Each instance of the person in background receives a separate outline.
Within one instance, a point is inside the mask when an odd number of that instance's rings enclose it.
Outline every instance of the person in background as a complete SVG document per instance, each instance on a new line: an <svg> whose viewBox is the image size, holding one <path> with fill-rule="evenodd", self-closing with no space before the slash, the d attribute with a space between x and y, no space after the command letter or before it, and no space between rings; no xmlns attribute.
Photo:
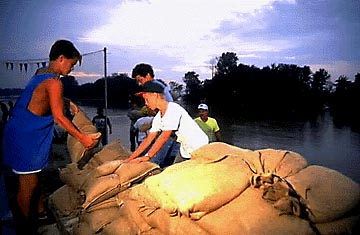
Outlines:
<svg viewBox="0 0 360 235"><path fill-rule="evenodd" d="M91 148L95 147L98 141L99 135L81 133L68 118L64 114L63 84L61 83L60 76L68 75L73 69L76 63L80 61L82 57L71 41L64 40L58 40L52 45L49 55L49 66L37 70L34 76L30 79L23 92L18 99L14 107L10 118L5 126L3 137L3 159L4 165L10 169L16 174L18 183L18 189L16 195L16 202L17 208L14 213L15 228L18 230L16 234L37 234L35 225L39 222L39 219L46 219L46 209L39 190L39 181L38 174L47 166L51 151L52 141L54 129L54 123L58 124L63 128L71 135L78 139L86 148ZM74 103L69 102L73 113L79 112L79 108Z"/></svg>
<svg viewBox="0 0 360 235"><path fill-rule="evenodd" d="M164 90L163 93L165 97L165 98L168 102L172 102L174 101L169 87L166 83L161 80L157 79L154 79L155 75L152 66L148 64L142 63L140 63L135 66L132 71L132 77L137 81L139 85L143 86L146 82L151 81L153 81L157 83L159 83L164 86Z"/></svg>
<svg viewBox="0 0 360 235"><path fill-rule="evenodd" d="M216 120L217 119L208 116L208 107L207 105L202 103L198 105L198 110L199 116L196 118L194 120L207 135L209 139L209 142L218 142L222 141L220 131L220 129Z"/></svg>
<svg viewBox="0 0 360 235"><path fill-rule="evenodd" d="M164 87L163 93L166 101L170 102L174 101L169 87L166 83L161 80L155 78L154 70L150 64L140 63L135 66L132 71L132 77L137 81L140 86L143 86L147 82L152 81L159 84ZM177 154L179 150L180 146L176 141L176 137L173 133L164 145L162 149L153 160L161 164L159 165L168 165L172 164L173 160Z"/></svg>
<svg viewBox="0 0 360 235"><path fill-rule="evenodd" d="M153 119L156 114L156 112L155 111L148 108L146 107L148 106L143 106L141 110L144 116L137 119L135 123L134 122L134 127L137 131L138 134L137 139L137 143L139 146L144 139L145 139L148 134L149 129L151 128Z"/></svg>
<svg viewBox="0 0 360 235"><path fill-rule="evenodd" d="M107 144L108 142L107 136L107 132L106 125L108 126L109 130L109 134L112 134L112 125L109 118L104 116L104 110L102 107L98 107L97 110L97 115L93 117L92 122L100 133L101 133L101 142L103 146Z"/></svg>
<svg viewBox="0 0 360 235"><path fill-rule="evenodd" d="M137 130L134 126L134 124L139 118L144 116L144 114L141 110L141 109L144 105L143 99L141 97L137 97L135 96L130 99L130 108L127 114L127 115L130 120L130 127L129 131L130 143L130 149L132 152L135 151L137 145L138 133L138 128Z"/></svg>
<svg viewBox="0 0 360 235"><path fill-rule="evenodd" d="M191 117L185 109L178 104L173 102L169 102L165 99L164 90L164 86L159 83L151 81L149 81L143 84L143 91L136 94L143 97L148 108L158 111L153 120L152 125L147 136L140 145L129 157L126 161L129 162L139 162L151 160L160 150L169 139L174 132L180 145L180 150L173 163L177 163L191 158L190 153L202 146L208 144L208 137L200 128ZM151 145L151 147L144 156L145 150Z"/></svg>

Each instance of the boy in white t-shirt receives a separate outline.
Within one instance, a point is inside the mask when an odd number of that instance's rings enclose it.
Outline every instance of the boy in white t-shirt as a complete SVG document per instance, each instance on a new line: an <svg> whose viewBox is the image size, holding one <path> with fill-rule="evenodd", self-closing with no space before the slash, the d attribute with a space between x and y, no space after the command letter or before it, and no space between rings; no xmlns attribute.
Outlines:
<svg viewBox="0 0 360 235"><path fill-rule="evenodd" d="M146 104L150 109L158 111L153 120L152 125L147 136L140 145L130 156L126 161L139 162L150 160L162 147L174 132L176 136L177 140L180 144L180 150L174 161L174 163L180 162L191 158L190 153L202 146L208 144L209 141L207 136L200 128L184 108L176 103L166 101L163 92L165 87L160 84L152 81L144 83L142 92L137 93L137 95L141 95L144 99ZM142 157L142 153L151 145L153 141L155 141L147 153Z"/></svg>

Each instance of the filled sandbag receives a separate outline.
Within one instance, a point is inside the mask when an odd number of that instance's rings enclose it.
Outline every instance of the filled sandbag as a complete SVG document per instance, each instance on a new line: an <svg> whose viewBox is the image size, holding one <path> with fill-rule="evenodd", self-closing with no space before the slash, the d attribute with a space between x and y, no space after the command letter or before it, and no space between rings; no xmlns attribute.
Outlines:
<svg viewBox="0 0 360 235"><path fill-rule="evenodd" d="M89 227L90 231L94 234L99 232L103 227L110 223L117 218L120 212L123 202L122 200L118 200L115 195L114 199L113 197L103 202L102 201L102 205L96 205L96 207L91 208L91 207L81 213L79 217L79 224L84 223L85 223L85 225ZM81 225L78 226L81 227Z"/></svg>
<svg viewBox="0 0 360 235"><path fill-rule="evenodd" d="M94 154L90 159L85 167L86 168L94 168L101 165L106 162L108 161L119 160L123 160L127 159L130 155L130 151L126 149L121 145L119 140L117 139L104 146L103 147L100 151Z"/></svg>
<svg viewBox="0 0 360 235"><path fill-rule="evenodd" d="M324 223L320 223L313 225L317 228L321 235L332 235L336 234L347 235L351 235L360 234L360 216L359 214L357 215L349 216L341 219L329 222Z"/></svg>
<svg viewBox="0 0 360 235"><path fill-rule="evenodd" d="M202 163L217 161L221 160L224 156L231 155L237 156L239 158L254 158L258 156L258 155L254 153L254 151L247 149L240 148L226 143L220 142L212 142L197 149L191 153L191 159L200 162L204 162Z"/></svg>
<svg viewBox="0 0 360 235"><path fill-rule="evenodd" d="M195 220L199 219L204 215L224 205L239 195L245 188L249 186L249 178L251 173L248 167L242 159L236 156L229 155L219 161L207 163L200 163L196 160L190 160L169 166L164 171L157 175L147 178L142 184L137 187L133 187L130 193L130 197L139 200L143 200L145 204L154 207L163 209L170 214L184 215Z"/></svg>
<svg viewBox="0 0 360 235"><path fill-rule="evenodd" d="M284 178L295 174L307 166L307 162L305 158L299 154L295 152L287 150L280 150L268 148L269 149L262 149L254 151L259 154L258 161L253 161L254 166L257 173L264 172L262 173L271 172L275 174Z"/></svg>
<svg viewBox="0 0 360 235"><path fill-rule="evenodd" d="M287 178L298 194L304 199L306 204L309 209L309 217L312 222L317 223L321 223L333 221L341 218L360 204L360 188L358 184L346 176L335 170L324 167L323 166L311 165L294 175Z"/></svg>
<svg viewBox="0 0 360 235"><path fill-rule="evenodd" d="M262 199L262 190L250 187L249 187L236 198L218 209L206 215L196 222L201 227L212 234L217 235L228 234L255 235L314 235L316 234L310 225L309 221L300 218L292 215L281 215L278 210L274 208L273 204L267 202L266 200Z"/></svg>
<svg viewBox="0 0 360 235"><path fill-rule="evenodd" d="M133 183L138 182L151 175L156 173L160 169L158 165L154 163L148 161L139 163L123 163L123 160L116 160L112 161L108 161L94 169L89 175L84 183L80 188L80 190L86 198L81 208L85 209L91 205L92 205L107 199L124 190L128 188Z"/></svg>
<svg viewBox="0 0 360 235"><path fill-rule="evenodd" d="M77 163L71 163L66 165L66 167L60 169L59 172L59 176L60 180L71 187L75 190L79 190L81 185L83 185L87 178L88 178L89 174L93 169L89 168L81 170L77 167Z"/></svg>
<svg viewBox="0 0 360 235"><path fill-rule="evenodd" d="M58 215L62 217L71 216L76 216L79 211L80 211L81 199L77 192L67 185L64 185L58 189L51 194L48 199L51 206L55 208Z"/></svg>
<svg viewBox="0 0 360 235"><path fill-rule="evenodd" d="M71 160L74 163L78 163L82 158L88 154L91 154L92 149L86 149L76 138L71 135L68 135L67 140L67 146ZM86 134L92 134L96 136L100 136L102 134L101 133L97 131L96 127L92 124L91 120L88 118L84 112L80 110L77 114L75 114L72 121L75 126L82 132ZM100 138L99 137L96 144L98 144Z"/></svg>

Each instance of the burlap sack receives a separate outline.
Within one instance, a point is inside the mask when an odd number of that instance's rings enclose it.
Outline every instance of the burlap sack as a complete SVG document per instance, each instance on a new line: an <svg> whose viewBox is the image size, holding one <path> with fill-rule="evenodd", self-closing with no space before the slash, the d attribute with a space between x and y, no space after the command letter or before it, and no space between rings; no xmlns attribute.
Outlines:
<svg viewBox="0 0 360 235"><path fill-rule="evenodd" d="M60 169L59 172L59 176L61 181L63 182L67 185L71 187L76 191L80 189L81 185L83 185L87 178L88 178L89 174L93 169L88 168L86 169L81 170L77 168L77 163L71 163L66 165L66 167Z"/></svg>
<svg viewBox="0 0 360 235"><path fill-rule="evenodd" d="M79 219L79 223L85 223L91 228L88 228L92 231L92 235L98 232L105 226L110 223L117 218L118 218L121 208L121 206L114 205L116 206L111 206L99 209L93 210L89 211L91 212L86 211L80 214Z"/></svg>
<svg viewBox="0 0 360 235"><path fill-rule="evenodd" d="M157 234L161 235L161 233L151 233L152 227L147 224L138 212L138 208L137 204L133 204L127 199L123 198L124 202L118 214L117 215L117 219L113 220L110 224L106 225L103 229L99 234L110 235L130 235L135 234L133 235L142 234Z"/></svg>
<svg viewBox="0 0 360 235"><path fill-rule="evenodd" d="M79 189L85 194L85 200L82 206L83 209L85 209L91 205L98 203L111 197L123 190L129 187L133 183L137 182L142 179L152 174L156 170L160 167L156 164L148 161L134 164L135 163L125 163L121 160L116 160L112 161L106 162L104 164L94 169L84 183Z"/></svg>
<svg viewBox="0 0 360 235"><path fill-rule="evenodd" d="M360 234L360 215L355 215L357 216L351 216L347 217L337 220L331 222L315 224L316 229L317 228L321 235L332 235L336 234L347 235L351 235Z"/></svg>
<svg viewBox="0 0 360 235"><path fill-rule="evenodd" d="M187 217L183 216L170 216L166 211L162 209L158 209L146 206L142 207L139 206L138 212L146 222L148 224L153 228L158 229L163 234L183 235L184 234L190 235L194 234L199 235L206 235L213 234L212 231L208 232L201 227L193 220Z"/></svg>
<svg viewBox="0 0 360 235"><path fill-rule="evenodd" d="M76 138L71 135L68 135L67 140L67 146L72 162L76 163L80 161L86 154L86 152L88 152L92 150L87 150ZM82 132L86 134L91 134L98 135L100 134L90 120L83 111L80 110L74 117L72 121L75 126ZM99 141L98 139L97 144Z"/></svg>
<svg viewBox="0 0 360 235"><path fill-rule="evenodd" d="M278 210L275 209L272 204L262 199L262 190L249 187L236 198L218 209L206 215L196 222L199 226L215 235L231 234L252 235L304 235L314 235L315 233L310 226L309 222L298 217L290 215L280 215Z"/></svg>
<svg viewBox="0 0 360 235"><path fill-rule="evenodd" d="M254 151L261 154L256 159L256 161L251 161L254 165L255 169L258 173L263 171L263 167L265 172L271 172L275 174L284 178L295 174L307 166L307 162L305 158L299 154L295 152L286 150L277 150L268 148L270 149L263 149Z"/></svg>
<svg viewBox="0 0 360 235"><path fill-rule="evenodd" d="M288 177L287 180L291 183L298 194L304 198L307 206L310 210L309 217L314 223L321 223L333 221L339 219L359 205L360 201L360 189L359 185L349 178L335 170L320 166L312 165L302 170L298 173L296 175Z"/></svg>
<svg viewBox="0 0 360 235"><path fill-rule="evenodd" d="M203 146L199 148L191 153L191 159L196 161L205 163L208 162L217 161L221 160L224 156L231 155L237 156L239 158L248 158L257 157L258 155L253 152L254 151L248 149L244 149L228 144L221 142L214 142Z"/></svg>
<svg viewBox="0 0 360 235"><path fill-rule="evenodd" d="M119 160L123 160L127 159L130 155L131 154L129 150L125 149L120 143L121 142L117 139L104 146L103 147L100 151L94 154L94 155L89 161L85 168L89 168L87 167L94 168L98 166L99 166L108 161Z"/></svg>
<svg viewBox="0 0 360 235"><path fill-rule="evenodd" d="M48 199L51 206L55 208L58 215L62 217L71 216L76 216L79 211L80 211L81 199L77 193L77 192L67 185L64 185L58 189L51 194Z"/></svg>
<svg viewBox="0 0 360 235"><path fill-rule="evenodd" d="M200 218L204 215L222 206L236 197L249 185L249 178L251 174L246 164L239 157L230 155L222 160L210 163L200 163L195 160L191 160L172 165L168 167L160 174L147 178L142 184L130 191L130 197L136 199L145 201L149 199L146 203L154 203L148 205L154 207L160 207L170 214L177 214L187 216L195 220Z"/></svg>

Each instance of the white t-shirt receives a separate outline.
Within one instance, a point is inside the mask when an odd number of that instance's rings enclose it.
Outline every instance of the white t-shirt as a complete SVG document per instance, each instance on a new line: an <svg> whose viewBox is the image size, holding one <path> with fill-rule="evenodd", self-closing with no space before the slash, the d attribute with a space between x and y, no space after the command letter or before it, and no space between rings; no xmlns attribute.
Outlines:
<svg viewBox="0 0 360 235"><path fill-rule="evenodd" d="M169 102L167 109L163 117L162 118L160 112L157 113L153 120L152 127L149 132L157 132L163 130L174 130L177 137L177 142L181 143L180 150L181 156L184 158L191 158L190 153L202 146L208 144L209 141L207 136L201 129L198 125L191 117L183 107L178 104L173 102Z"/></svg>
<svg viewBox="0 0 360 235"><path fill-rule="evenodd" d="M152 121L154 117L150 116L145 116L147 117L142 117L138 119L137 120L134 124L134 127L137 129L139 129L142 125L152 122ZM138 134L138 138L137 140L140 144L146 137L148 132L147 131L145 132L139 130Z"/></svg>

